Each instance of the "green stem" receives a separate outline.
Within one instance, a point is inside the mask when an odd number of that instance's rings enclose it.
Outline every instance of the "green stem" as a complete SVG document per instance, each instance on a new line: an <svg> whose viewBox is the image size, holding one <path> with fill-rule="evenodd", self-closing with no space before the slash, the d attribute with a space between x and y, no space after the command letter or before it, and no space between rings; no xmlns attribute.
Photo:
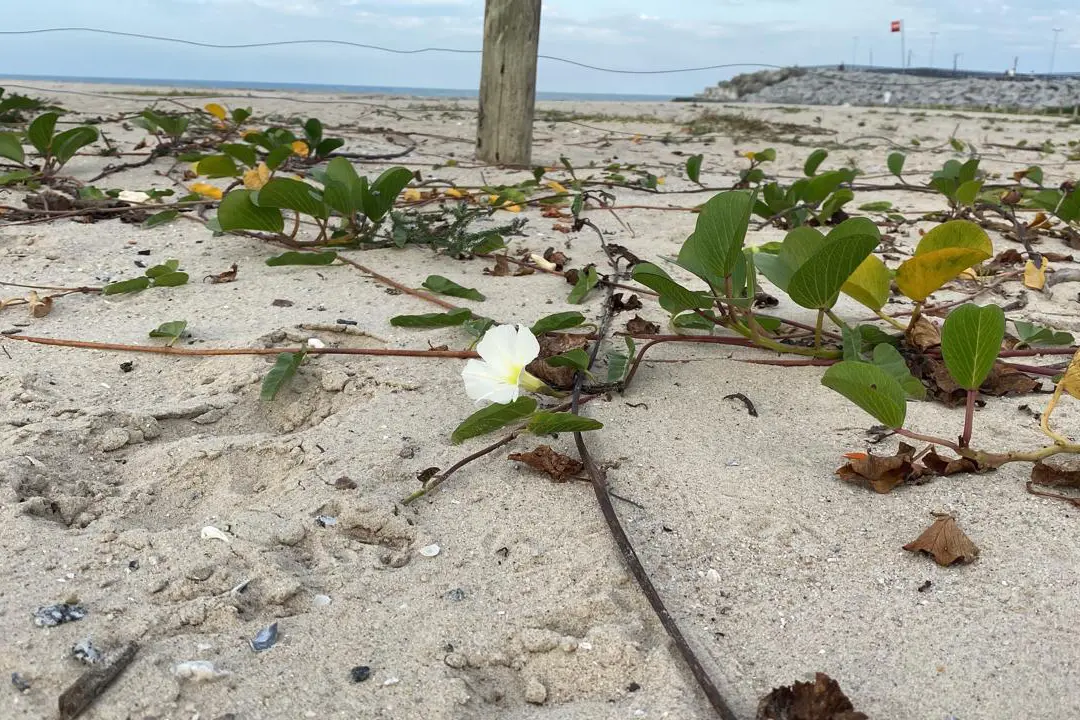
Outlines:
<svg viewBox="0 0 1080 720"><path fill-rule="evenodd" d="M814 345L815 349L820 349L822 342L822 335L823 323L825 315L825 310L819 308L815 325L814 340Z"/></svg>
<svg viewBox="0 0 1080 720"><path fill-rule="evenodd" d="M842 330L851 330L850 326L841 318L834 313L831 309L825 311L830 320L835 324Z"/></svg>
<svg viewBox="0 0 1080 720"><path fill-rule="evenodd" d="M959 445L963 448L969 447L973 429L973 422L975 406L975 402L977 397L977 390L968 389L966 399L964 423L963 432L960 439Z"/></svg>
<svg viewBox="0 0 1080 720"><path fill-rule="evenodd" d="M879 318L885 321L900 331L905 331L906 327L896 319L884 313L879 309L874 312Z"/></svg>

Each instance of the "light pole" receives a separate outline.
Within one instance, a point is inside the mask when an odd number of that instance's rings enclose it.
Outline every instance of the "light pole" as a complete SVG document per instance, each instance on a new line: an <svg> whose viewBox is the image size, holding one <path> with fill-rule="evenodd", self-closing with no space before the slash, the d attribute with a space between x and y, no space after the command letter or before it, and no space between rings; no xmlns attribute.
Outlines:
<svg viewBox="0 0 1080 720"><path fill-rule="evenodd" d="M953 62L953 73L957 72L959 59L962 57L962 53L954 53Z"/></svg>
<svg viewBox="0 0 1080 720"><path fill-rule="evenodd" d="M936 37L939 33L936 31L930 31L931 39L931 44L929 61L929 65L932 69L934 66L934 59L935 53Z"/></svg>
<svg viewBox="0 0 1080 720"><path fill-rule="evenodd" d="M1064 30L1061 28L1052 28L1054 36L1050 58L1049 70L1049 74L1053 74L1057 43L1058 43L1058 36Z"/></svg>
<svg viewBox="0 0 1080 720"><path fill-rule="evenodd" d="M853 36L853 47L852 64L853 66L857 65L857 59L859 40L859 36Z"/></svg>

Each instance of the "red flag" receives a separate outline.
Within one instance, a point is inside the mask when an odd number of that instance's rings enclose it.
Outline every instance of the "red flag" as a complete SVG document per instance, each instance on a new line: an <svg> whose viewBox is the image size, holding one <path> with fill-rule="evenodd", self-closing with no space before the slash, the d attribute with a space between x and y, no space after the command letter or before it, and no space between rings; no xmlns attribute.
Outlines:
<svg viewBox="0 0 1080 720"><path fill-rule="evenodd" d="M897 20L891 21L891 32L895 33L901 31L901 21Z"/></svg>

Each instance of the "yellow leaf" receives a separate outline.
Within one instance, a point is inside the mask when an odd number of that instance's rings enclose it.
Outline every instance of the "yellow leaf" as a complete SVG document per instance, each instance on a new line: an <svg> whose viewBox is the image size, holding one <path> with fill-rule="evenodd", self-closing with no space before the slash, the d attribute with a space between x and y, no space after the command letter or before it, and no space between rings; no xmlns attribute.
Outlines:
<svg viewBox="0 0 1080 720"><path fill-rule="evenodd" d="M225 108L221 105L217 103L210 103L204 106L204 108L207 112L222 121L226 120L227 114Z"/></svg>
<svg viewBox="0 0 1080 720"><path fill-rule="evenodd" d="M664 185L666 180L666 178L662 176L656 177L656 181L658 185Z"/></svg>
<svg viewBox="0 0 1080 720"><path fill-rule="evenodd" d="M421 200L421 194L419 189L413 188L407 188L403 191L402 196L403 200L409 202L413 202Z"/></svg>
<svg viewBox="0 0 1080 720"><path fill-rule="evenodd" d="M549 181L547 184L548 187L555 192L561 194L568 194L568 190L563 185L556 181Z"/></svg>
<svg viewBox="0 0 1080 720"><path fill-rule="evenodd" d="M520 205L512 204L507 204L502 207L504 210L515 213L519 213L522 209Z"/></svg>
<svg viewBox="0 0 1080 720"><path fill-rule="evenodd" d="M978 249L962 248L945 248L913 257L901 264L897 270L895 280L898 287L905 296L922 303L932 293L970 267L989 258L991 254Z"/></svg>
<svg viewBox="0 0 1080 720"><path fill-rule="evenodd" d="M456 188L449 188L444 192L447 196L455 198L462 198L467 196L467 194Z"/></svg>
<svg viewBox="0 0 1080 720"><path fill-rule="evenodd" d="M744 157L750 160L754 160L756 155L754 151L747 151L743 153Z"/></svg>
<svg viewBox="0 0 1080 720"><path fill-rule="evenodd" d="M850 276L842 287L842 292L872 310L877 311L881 309L888 300L890 287L890 276L889 271L884 262L874 255L869 255Z"/></svg>
<svg viewBox="0 0 1080 720"><path fill-rule="evenodd" d="M294 155L305 157L309 154L309 147L305 141L297 140L290 144Z"/></svg>
<svg viewBox="0 0 1080 720"><path fill-rule="evenodd" d="M1037 268L1032 260L1028 260L1025 266L1023 284L1030 289L1042 290L1046 281L1045 275L1048 269L1048 263L1046 259L1042 257L1041 262L1041 267Z"/></svg>
<svg viewBox="0 0 1080 720"><path fill-rule="evenodd" d="M498 199L498 195L489 195L488 198L488 203L492 205L496 203Z"/></svg>
<svg viewBox="0 0 1080 720"><path fill-rule="evenodd" d="M189 164L190 170L193 175L198 176L199 172L198 165L199 167L199 161L196 161Z"/></svg>
<svg viewBox="0 0 1080 720"><path fill-rule="evenodd" d="M198 182L192 184L189 189L193 192L202 196L205 197L217 200L221 199L223 194L221 189L208 183Z"/></svg>
<svg viewBox="0 0 1080 720"><path fill-rule="evenodd" d="M1059 388L1067 392L1075 398L1080 399L1080 350L1073 357L1059 384Z"/></svg>
<svg viewBox="0 0 1080 720"><path fill-rule="evenodd" d="M243 183L245 187L250 190L257 190L263 187L270 180L270 171L265 162L260 162L258 166L245 171L243 175Z"/></svg>
<svg viewBox="0 0 1080 720"><path fill-rule="evenodd" d="M641 144L642 140L643 140L643 136L639 134L635 134L631 139L631 142L635 144Z"/></svg>

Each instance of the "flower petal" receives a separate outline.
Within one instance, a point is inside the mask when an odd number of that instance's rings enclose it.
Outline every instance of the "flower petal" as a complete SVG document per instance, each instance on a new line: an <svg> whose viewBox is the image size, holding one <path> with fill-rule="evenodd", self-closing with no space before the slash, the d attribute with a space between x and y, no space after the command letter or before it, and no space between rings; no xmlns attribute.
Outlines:
<svg viewBox="0 0 1080 720"><path fill-rule="evenodd" d="M501 374L510 374L510 368L524 364L518 362L515 352L516 331L513 325L499 325L489 329L476 346L476 350L483 360L489 363Z"/></svg>
<svg viewBox="0 0 1080 720"><path fill-rule="evenodd" d="M477 360L469 360L462 373L467 395L478 402L488 401L502 403L511 402L517 399L520 393L518 385L505 382L505 376L489 363Z"/></svg>
<svg viewBox="0 0 1080 720"><path fill-rule="evenodd" d="M517 330L514 346L514 352L515 364L524 366L536 359L540 351L540 347L537 339L529 328L519 324Z"/></svg>

